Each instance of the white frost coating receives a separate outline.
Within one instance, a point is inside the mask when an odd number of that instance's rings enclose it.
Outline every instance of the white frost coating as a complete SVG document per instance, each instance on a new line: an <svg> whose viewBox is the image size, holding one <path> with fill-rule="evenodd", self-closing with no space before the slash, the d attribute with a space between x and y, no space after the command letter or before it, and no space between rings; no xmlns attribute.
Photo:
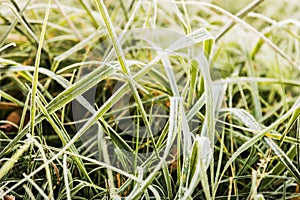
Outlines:
<svg viewBox="0 0 300 200"><path fill-rule="evenodd" d="M204 136L199 136L197 135L195 140L195 144L198 145L198 149L200 154L200 159L204 161L205 167L205 169L207 169L210 163L210 161L212 157L213 153L213 149L211 147L211 142L208 137Z"/></svg>

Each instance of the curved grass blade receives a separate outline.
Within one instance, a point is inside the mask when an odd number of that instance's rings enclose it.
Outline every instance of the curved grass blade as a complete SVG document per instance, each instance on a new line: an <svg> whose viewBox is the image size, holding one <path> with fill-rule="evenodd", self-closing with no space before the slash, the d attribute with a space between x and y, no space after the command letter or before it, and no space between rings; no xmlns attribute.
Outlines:
<svg viewBox="0 0 300 200"><path fill-rule="evenodd" d="M158 154L156 145L152 131L146 112L138 92L136 87L132 81L131 73L128 65L127 65L125 57L122 51L121 45L118 37L117 36L112 23L105 5L103 1L101 0L95 0L96 5L98 10L101 15L105 25L107 31L115 52L122 71L129 78L126 78L126 79L131 90L134 98L137 104L137 106L141 113L143 121L145 124L145 126L150 137L151 141L154 146L154 152L157 158L158 159L159 159L159 155Z"/></svg>
<svg viewBox="0 0 300 200"><path fill-rule="evenodd" d="M44 116L46 116L47 121L49 122L60 139L63 145L66 145L70 140L70 138L68 134L60 120L59 120L57 115L55 114L54 113L51 117L47 110L39 99L37 99L37 104ZM87 178L88 181L92 183L92 181L88 173L85 168L83 163L82 160L77 157L73 157L75 156L71 157L73 158L79 170L79 173L83 175L83 177ZM75 152L73 153L78 153L78 151L74 144L70 147L70 151ZM41 100L45 102L45 98L44 100L43 97L38 91L38 94L41 99Z"/></svg>
<svg viewBox="0 0 300 200"><path fill-rule="evenodd" d="M283 150L281 150L273 140L269 138L265 137L264 139L269 146L272 150L277 157L278 155L278 157L281 162L285 167L292 175L298 183L299 185L300 183L300 173L296 166L293 163L287 155L288 154L285 154Z"/></svg>
<svg viewBox="0 0 300 200"><path fill-rule="evenodd" d="M285 139L288 132L291 127L297 119L299 117L300 113L300 107L296 109L288 122L288 123L280 139L279 147L280 147Z"/></svg>
<svg viewBox="0 0 300 200"><path fill-rule="evenodd" d="M190 198L194 190L197 186L200 180L205 194L206 199L211 199L210 189L208 179L206 172L209 166L211 160L212 154L212 149L210 145L210 141L208 137L205 137L197 135L195 140L193 146L192 152L190 156L189 174L189 178L190 182L187 188L184 193L184 195L181 199L186 199Z"/></svg>
<svg viewBox="0 0 300 200"><path fill-rule="evenodd" d="M298 64L296 63L284 52L269 39L267 37L252 26L233 14L220 7L210 3L202 2L188 1L183 3L186 3L184 4L197 5L201 5L215 10L218 11L231 18L236 22L240 24L250 30L257 35L267 44L284 59L292 66L300 70L300 68ZM177 3L179 2L174 2Z"/></svg>
<svg viewBox="0 0 300 200"><path fill-rule="evenodd" d="M67 89L54 98L46 107L46 111L47 109L49 114L53 114L54 112L73 100L74 100L74 98L82 94L102 80L107 77L111 76L115 71L116 70L110 67L104 66L92 72L76 83L67 88ZM0 153L0 157L1 157L23 137L26 135L29 130L29 126L27 125L22 131L18 133L18 134ZM46 117L41 114L37 116L35 121L35 125L39 123Z"/></svg>
<svg viewBox="0 0 300 200"><path fill-rule="evenodd" d="M226 163L220 176L220 178L217 185L215 189L216 189L221 181L221 180L229 166L233 163L240 154L252 146L256 144L255 143L265 136L266 134L270 132L281 123L283 122L290 117L299 106L300 100L300 98L299 97L291 109L289 110L283 115L270 125L267 127L261 130L262 129L258 129L261 131L259 133L246 142L234 152L230 158ZM257 126L258 125L251 120L249 120L249 124L255 126ZM215 195L214 193L213 196Z"/></svg>
<svg viewBox="0 0 300 200"><path fill-rule="evenodd" d="M1 2L0 5L4 5L9 7L9 8L16 17L20 23L24 26L26 30L35 41L36 42L40 41L37 38L37 37L31 29L27 24L22 18L20 15L22 12L18 13L16 9L9 3L3 2Z"/></svg>
<svg viewBox="0 0 300 200"><path fill-rule="evenodd" d="M256 0L252 2L247 6L245 7L236 14L237 17L242 18L244 17L250 12L256 8L262 3L266 0ZM216 41L217 41L232 28L235 24L235 22L233 21L231 22L225 26L222 30L216 37Z"/></svg>
<svg viewBox="0 0 300 200"><path fill-rule="evenodd" d="M4 163L0 169L0 180L12 169L14 165L17 161L29 147L32 143L33 142L29 139L28 138L26 142L25 140L25 144L20 147L12 156L9 160Z"/></svg>
<svg viewBox="0 0 300 200"><path fill-rule="evenodd" d="M47 25L48 20L50 12L50 10L51 0L49 0L45 14L43 23L40 37L34 66L35 68L33 75L32 82L31 94L30 111L30 131L31 135L34 135L36 108L36 100L37 90L39 71L39 65L40 67L42 49L44 41Z"/></svg>
<svg viewBox="0 0 300 200"><path fill-rule="evenodd" d="M160 161L155 168L151 173L145 180L141 185L136 184L132 191L126 199L130 200L133 199L139 199L140 197L146 189L150 185L161 168L165 165L165 161L168 155L171 148L171 146L175 139L178 131L180 122L179 123L180 117L180 98L171 97L170 102L170 126L168 134L167 142L163 157L160 160Z"/></svg>
<svg viewBox="0 0 300 200"><path fill-rule="evenodd" d="M52 179L50 170L49 165L46 164L45 167L46 177L48 184L48 190L49 194L48 198L52 200L54 200L54 193ZM46 153L45 152L41 144L33 137L29 138L32 140L35 146L39 149L43 162L46 163L47 161Z"/></svg>

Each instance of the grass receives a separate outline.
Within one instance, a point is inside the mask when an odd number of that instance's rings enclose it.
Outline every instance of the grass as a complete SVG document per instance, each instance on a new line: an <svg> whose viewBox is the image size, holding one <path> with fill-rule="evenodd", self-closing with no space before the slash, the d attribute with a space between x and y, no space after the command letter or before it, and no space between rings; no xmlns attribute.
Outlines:
<svg viewBox="0 0 300 200"><path fill-rule="evenodd" d="M213 199L300 199L299 185L300 181L299 126L300 102L299 98L300 84L299 79L299 6L297 1L261 0L233 2L212 1L132 1L73 0L68 2L54 0L47 2L30 0L22 1L0 1L0 156L0 195L2 199Z"/></svg>

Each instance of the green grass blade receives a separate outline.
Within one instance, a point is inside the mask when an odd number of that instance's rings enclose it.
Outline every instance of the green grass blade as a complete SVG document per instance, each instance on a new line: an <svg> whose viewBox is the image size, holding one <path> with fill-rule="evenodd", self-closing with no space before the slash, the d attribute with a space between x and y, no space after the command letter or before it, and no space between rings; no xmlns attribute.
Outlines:
<svg viewBox="0 0 300 200"><path fill-rule="evenodd" d="M190 198L195 189L200 181L201 181L202 186L205 194L206 199L211 199L210 189L207 174L206 172L208 168L211 161L212 153L212 149L210 145L210 141L209 138L201 136L200 137L197 135L193 145L193 147L190 159L190 165L189 173L190 179L189 177L190 182L186 190L182 199L186 199Z"/></svg>
<svg viewBox="0 0 300 200"><path fill-rule="evenodd" d="M256 135L249 140L247 141L234 152L230 158L226 163L220 176L220 178L216 187L218 187L219 184L221 179L224 175L229 166L234 162L241 153L248 149L252 146L258 141L262 138L269 132L276 127L281 123L290 117L293 113L299 106L299 98L294 105L292 110L291 108L287 113L286 113L270 125L262 130ZM251 125L255 125L256 126L254 122L251 120L249 120L249 124Z"/></svg>
<svg viewBox="0 0 300 200"><path fill-rule="evenodd" d="M170 100L170 110L171 108L170 115L170 125L166 147L164 151L164 154L160 161L152 172L148 176L140 186L136 185L134 189L132 191L129 196L126 197L126 199L139 199L140 197L146 189L152 182L156 175L159 171L165 164L166 159L169 154L170 149L175 139L177 132L178 132L180 116L180 99L173 97Z"/></svg>
<svg viewBox="0 0 300 200"><path fill-rule="evenodd" d="M0 179L2 179L14 166L17 161L27 150L31 144L33 142L29 139L28 138L26 142L25 140L25 144L20 147L12 156L9 160L4 163L0 169Z"/></svg>
<svg viewBox="0 0 300 200"><path fill-rule="evenodd" d="M112 75L115 71L113 68L107 67L103 66L105 67L99 68L88 75L76 83L69 87L65 91L61 93L56 97L46 106L46 111L47 109L49 114L53 114L56 110L60 109L68 103L72 101L78 96L82 94L102 80L107 77ZM29 131L28 126L26 126L0 153L0 157L1 157L13 146L23 137L25 136L28 131ZM35 121L35 125L41 122L45 117L41 115L38 115L36 120Z"/></svg>
<svg viewBox="0 0 300 200"><path fill-rule="evenodd" d="M70 137L64 127L61 123L56 114L53 114L51 117L47 110L44 106L41 101L37 99L37 104L43 114L46 118L48 122L49 122L60 139L63 145L65 145L70 141ZM80 159L76 157L72 157L74 160L79 170L80 174L92 183L92 181L88 173L85 168L83 163ZM72 145L69 150L75 153L78 153L78 151L75 146L76 145ZM45 102L45 99L43 99L43 95L38 92L40 98ZM57 124L58 122L58 126Z"/></svg>
<svg viewBox="0 0 300 200"><path fill-rule="evenodd" d="M35 64L35 68L32 81L31 97L30 108L30 132L33 136L34 134L36 109L36 104L35 106L36 101L37 87L38 83L39 69L41 56L42 50L43 45L46 31L48 19L49 18L50 10L51 0L49 0L48 3L47 9L45 15L41 33L39 41L39 43L36 56Z"/></svg>
<svg viewBox="0 0 300 200"><path fill-rule="evenodd" d="M285 167L292 175L298 183L299 185L300 183L300 173L296 166L293 163L287 155L288 154L285 154L283 150L278 147L278 146L272 139L268 138L264 138L264 139L269 146L272 150L277 157L278 155L278 157L281 162Z"/></svg>

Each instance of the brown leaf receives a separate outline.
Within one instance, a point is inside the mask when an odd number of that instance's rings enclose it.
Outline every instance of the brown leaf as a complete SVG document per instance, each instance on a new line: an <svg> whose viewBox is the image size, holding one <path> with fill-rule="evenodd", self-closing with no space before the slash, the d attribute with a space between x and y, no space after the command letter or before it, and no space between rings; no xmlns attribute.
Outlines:
<svg viewBox="0 0 300 200"><path fill-rule="evenodd" d="M11 195L5 195L4 198L4 200L15 200L15 196Z"/></svg>
<svg viewBox="0 0 300 200"><path fill-rule="evenodd" d="M17 127L20 123L22 113L22 109L18 109L16 110L15 110L10 113L9 114L6 119L6 121L8 121L11 123L7 123L5 124L0 126L0 130L6 132L13 131L17 131L17 128L14 126L13 125L14 123ZM25 125L28 121L28 117L29 116L25 117Z"/></svg>
<svg viewBox="0 0 300 200"><path fill-rule="evenodd" d="M20 108L20 106L18 104L10 102L0 102L0 110L9 110L15 108Z"/></svg>

